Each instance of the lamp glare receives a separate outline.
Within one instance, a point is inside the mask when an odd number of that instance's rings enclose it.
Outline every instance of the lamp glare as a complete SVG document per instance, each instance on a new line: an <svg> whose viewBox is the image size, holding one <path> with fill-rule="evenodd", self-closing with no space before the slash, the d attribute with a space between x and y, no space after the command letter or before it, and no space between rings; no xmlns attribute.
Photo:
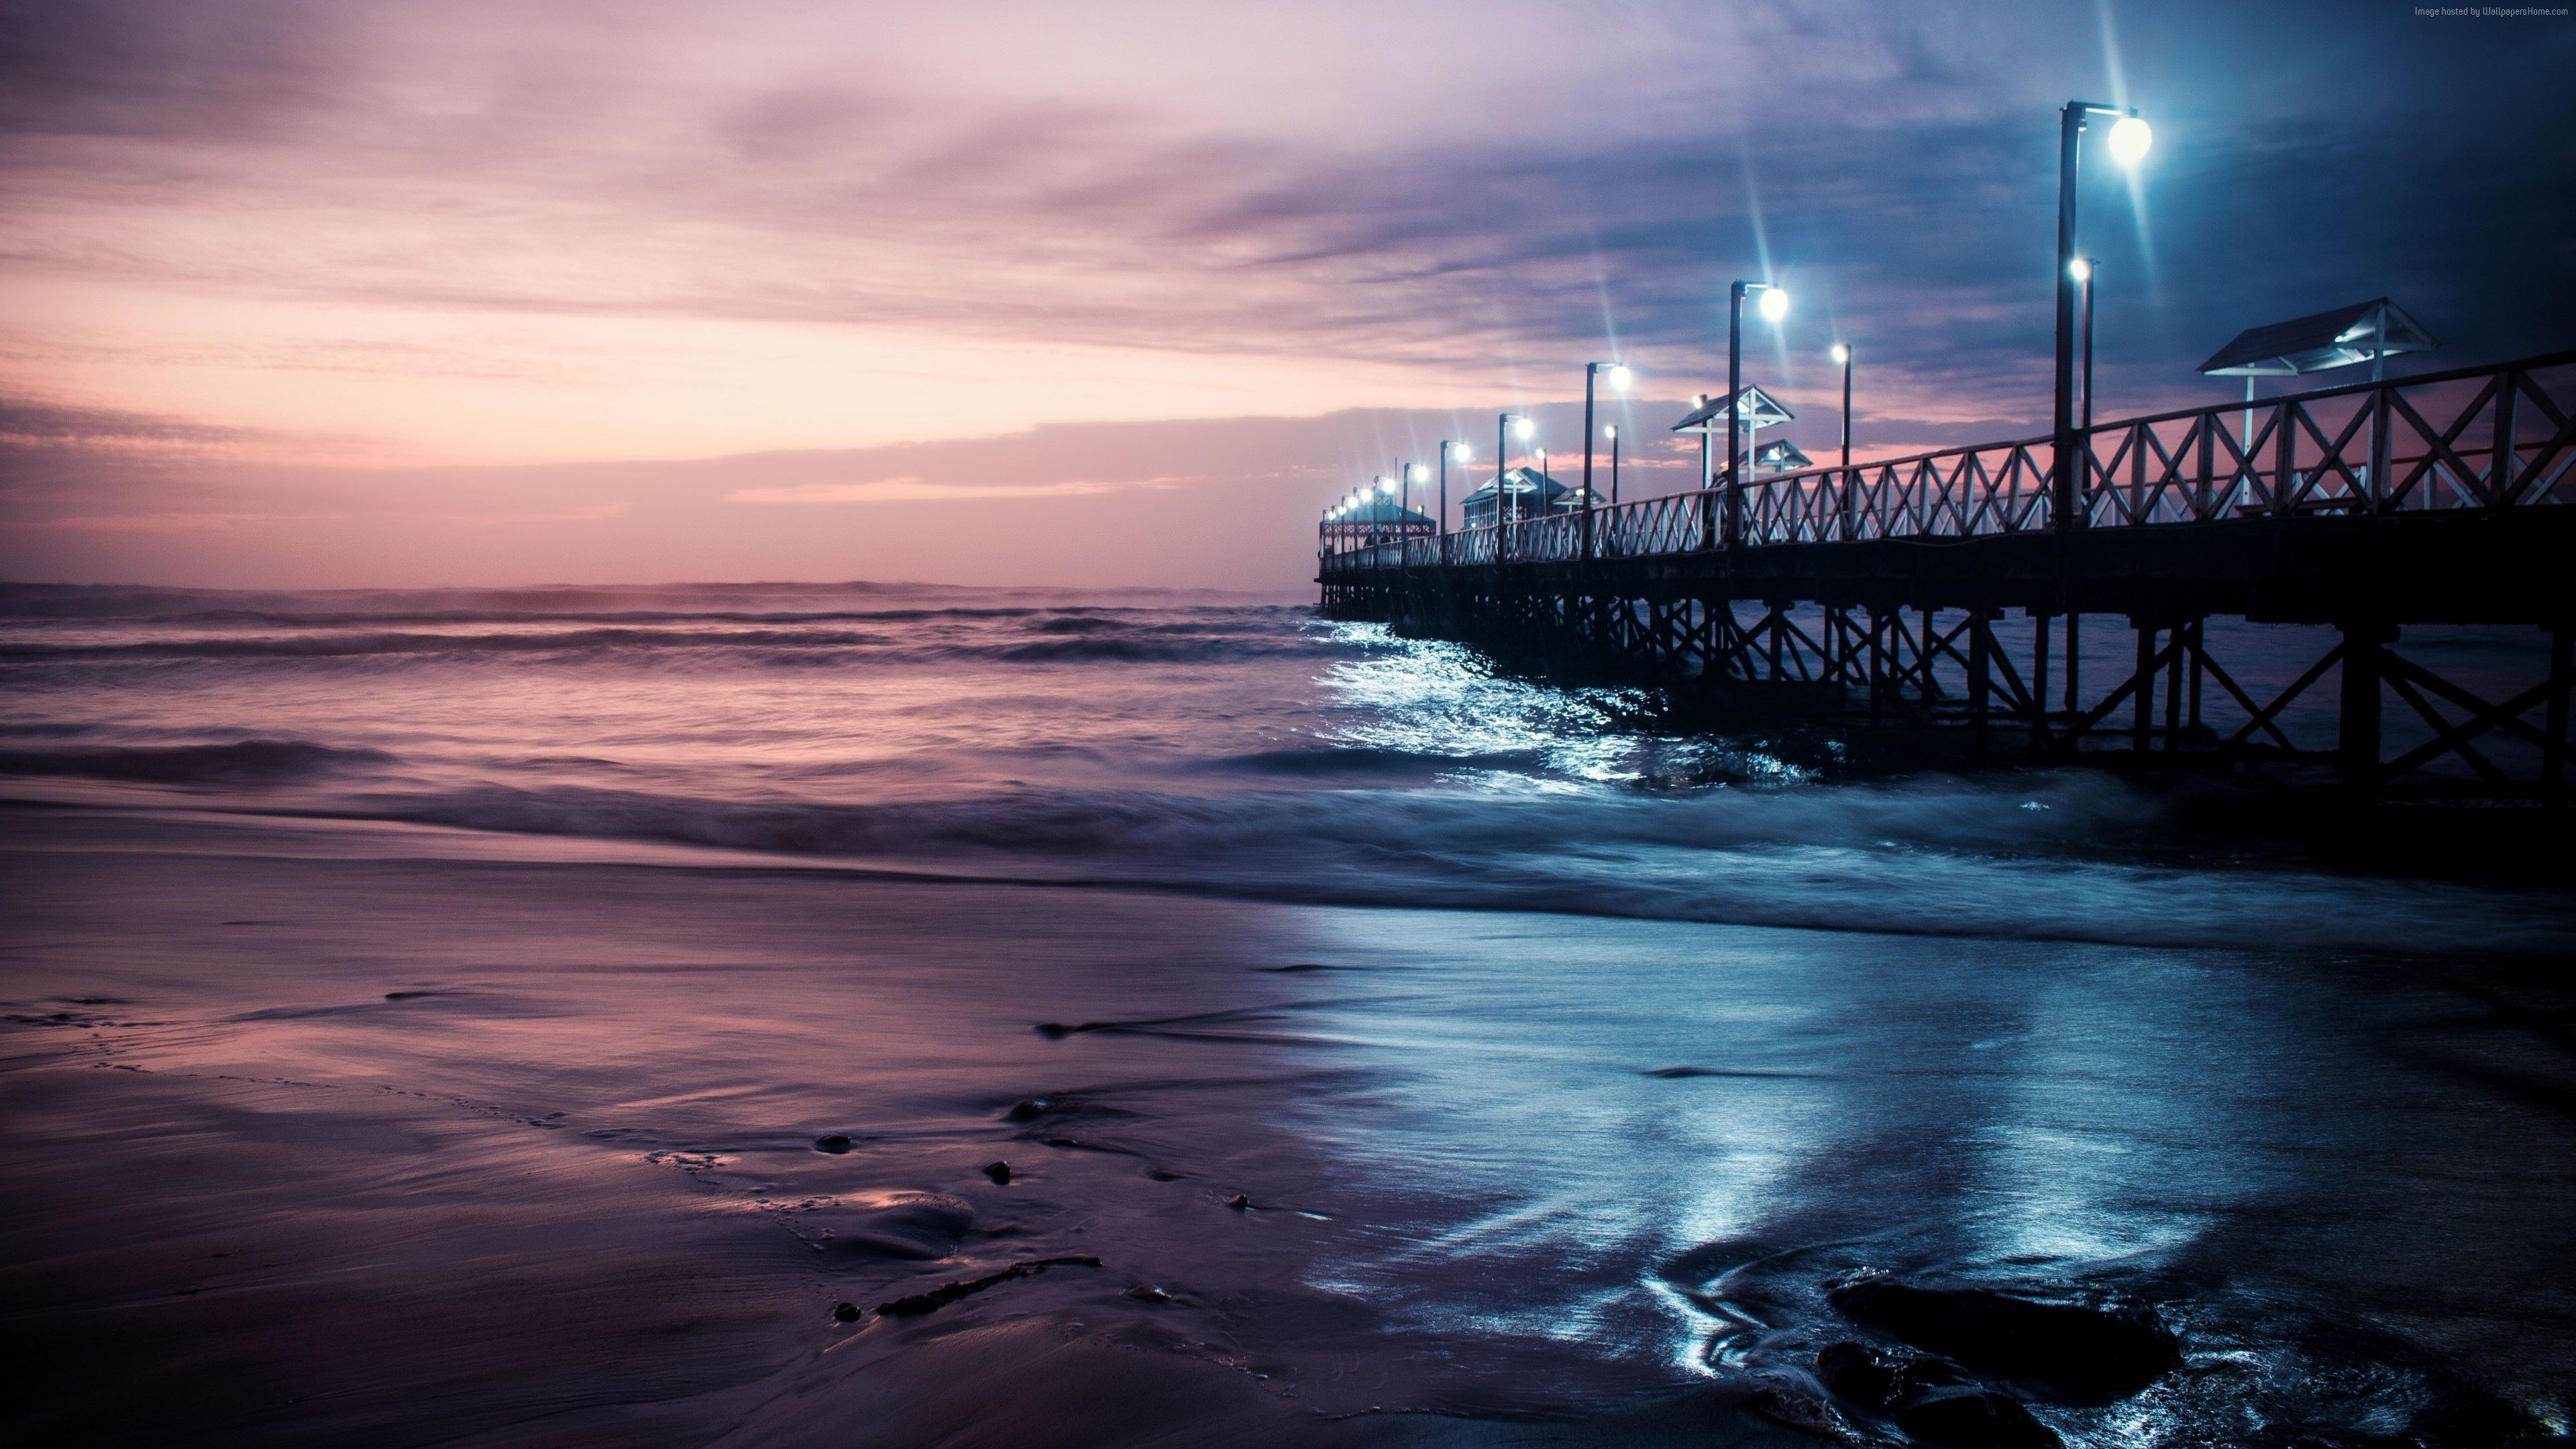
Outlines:
<svg viewBox="0 0 2576 1449"><path fill-rule="evenodd" d="M1790 298L1785 291L1775 286L1768 288L1763 292L1759 306L1761 314L1765 320L1776 323L1786 316L1790 308Z"/></svg>
<svg viewBox="0 0 2576 1449"><path fill-rule="evenodd" d="M2108 146L2112 156L2121 166L2135 168L2151 150L2153 136L2150 125L2138 116L2126 116L2115 123L2108 136Z"/></svg>

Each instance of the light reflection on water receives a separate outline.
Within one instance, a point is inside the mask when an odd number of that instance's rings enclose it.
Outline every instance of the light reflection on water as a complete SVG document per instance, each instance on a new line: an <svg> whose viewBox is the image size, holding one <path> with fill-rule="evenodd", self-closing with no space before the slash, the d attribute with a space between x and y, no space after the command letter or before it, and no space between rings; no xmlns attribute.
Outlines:
<svg viewBox="0 0 2576 1449"><path fill-rule="evenodd" d="M2471 1163L2518 1160L2564 1124L2509 1123L2438 1074L2392 1069L2373 1045L2396 1015L2424 1009L2251 955L1842 936L1743 928L1390 913L1340 917L1316 949L1379 960L1408 990L1319 1012L1321 1032L1359 1053L1374 1083L1364 1113L1325 1103L1303 1125L1354 1180L1451 1204L1455 1216L1413 1243L1356 1245L1315 1267L1317 1283L1394 1299L1421 1329L1588 1343L1595 1352L1688 1366L1800 1371L1838 1330L1819 1295L1831 1274L1869 1267L2083 1291L2118 1289L2160 1302L2206 1354L2319 1354L2296 1325L2410 1293L2406 1271L2381 1267L2405 1229L2341 1219L2357 1198L2438 1199ZM2178 1378L2151 1404L2058 1414L2087 1443L2164 1443L2229 1411L2237 1385ZM2510 1297L2522 1282L2521 1247L2481 1240L2467 1221L2445 1249L2463 1292ZM2332 1232L2281 1237L2282 1221L2338 1221ZM2243 1345L2248 1324L2267 1325L2273 1341Z"/></svg>
<svg viewBox="0 0 2576 1449"><path fill-rule="evenodd" d="M1555 788L1570 780L1609 784L1704 772L1786 784L1809 778L1812 773L1766 752L1727 741L1638 734L1629 724L1654 706L1650 692L1631 688L1562 688L1496 673L1486 655L1446 640L1402 638L1381 624L1320 621L1313 627L1337 646L1358 653L1328 666L1318 681L1341 708L1319 737L1332 743L1467 760L1514 755L1562 780L1511 769L1461 770L1448 777L1497 789Z"/></svg>

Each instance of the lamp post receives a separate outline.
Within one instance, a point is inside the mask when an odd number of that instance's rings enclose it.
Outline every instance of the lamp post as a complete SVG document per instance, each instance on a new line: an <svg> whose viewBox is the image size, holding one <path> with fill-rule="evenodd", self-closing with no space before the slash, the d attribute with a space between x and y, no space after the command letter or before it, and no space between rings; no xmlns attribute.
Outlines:
<svg viewBox="0 0 2576 1449"><path fill-rule="evenodd" d="M1852 431L1852 351L1848 344L1837 342L1829 350L1830 359L1842 369L1842 403L1840 463L1845 470L1849 469Z"/></svg>
<svg viewBox="0 0 2576 1449"><path fill-rule="evenodd" d="M1704 426L1698 430L1701 439L1702 467L1702 489L1706 490L1714 486L1714 463L1713 434ZM1709 401L1706 393L1694 394L1692 405L1694 411L1705 408Z"/></svg>
<svg viewBox="0 0 2576 1449"><path fill-rule="evenodd" d="M1471 460L1471 451L1465 442L1453 440L1442 440L1440 445L1439 468L1439 529L1442 535L1446 535L1446 493L1448 465L1453 453L1462 464Z"/></svg>
<svg viewBox="0 0 2576 1449"><path fill-rule="evenodd" d="M1846 342L1835 342L1829 350L1829 358L1842 369L1842 386L1840 468L1841 505L1839 510L1844 538L1857 538L1856 519L1857 504L1855 483L1850 473L1852 425L1852 350Z"/></svg>
<svg viewBox="0 0 2576 1449"><path fill-rule="evenodd" d="M2074 400L2079 277L2075 272L2078 186L2081 137L2092 114L2119 115L2108 137L2113 159L2133 169L2152 145L2152 131L2135 109L2070 100L2061 111L2060 187L2056 265L2055 353L2052 482L2052 527L2067 532L2084 526L2078 509L2081 483L2076 464L2076 418Z"/></svg>
<svg viewBox="0 0 2576 1449"><path fill-rule="evenodd" d="M2079 317L2080 347L2080 393L2079 430L2089 432L2093 411L2094 297L2098 258L2077 257L2072 265L2074 279L2080 290Z"/></svg>
<svg viewBox="0 0 2576 1449"><path fill-rule="evenodd" d="M1739 464L1741 410L1741 316L1744 299L1749 290L1763 293L1759 306L1766 320L1777 324L1789 310L1789 295L1773 283L1736 280L1730 290L1730 304L1727 415L1726 491L1723 500L1724 517L1723 546L1733 547L1740 541L1742 485Z"/></svg>
<svg viewBox="0 0 2576 1449"><path fill-rule="evenodd" d="M1582 478L1583 502L1586 518L1584 529L1585 555L1589 557L1591 532L1590 516L1593 506L1593 474L1592 469L1595 392L1595 380L1604 367L1609 369L1612 388L1625 392L1633 375L1624 364L1589 362L1585 365L1586 376L1583 433L1585 441Z"/></svg>
<svg viewBox="0 0 2576 1449"><path fill-rule="evenodd" d="M1619 485L1619 431L1616 424L1605 427L1604 432L1610 444L1610 488L1613 508L1620 503Z"/></svg>
<svg viewBox="0 0 2576 1449"><path fill-rule="evenodd" d="M1513 430L1524 442L1530 438L1535 428L1530 417L1506 412L1498 415L1497 480L1496 516L1498 525L1503 522L1507 495L1506 478L1508 459L1508 445L1505 432L1514 424L1519 425ZM1516 505L1512 507L1511 521L1517 522L1519 510Z"/></svg>

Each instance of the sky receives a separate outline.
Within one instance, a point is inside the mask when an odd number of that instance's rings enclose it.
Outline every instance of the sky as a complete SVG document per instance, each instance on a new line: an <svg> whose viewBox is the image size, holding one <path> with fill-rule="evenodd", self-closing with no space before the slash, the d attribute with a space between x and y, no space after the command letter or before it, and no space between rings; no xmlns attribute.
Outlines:
<svg viewBox="0 0 2576 1449"><path fill-rule="evenodd" d="M2241 328L2389 294L2442 340L2420 370L2576 347L2576 18L2433 13L2411 3L1463 3L666 3L662 0L0 0L0 579L270 588L847 578L1048 585L1304 589L1318 511L1353 486L1464 437L1489 461L1497 411L1534 412L1554 472L1579 470L1584 362L1629 363L1636 394L1612 400L1628 497L1695 484L1695 451L1665 431L1692 394L1723 386L1728 283L1769 277L1794 298L1781 326L1748 320L1747 373L1800 414L1786 434L1821 458L1841 427L1832 341L1855 349L1855 452L1867 458L2046 429L2058 105L2075 98L2138 106L2157 140L2135 174L2087 156L2082 249L2100 257L2097 417L2232 396L2193 366Z"/></svg>

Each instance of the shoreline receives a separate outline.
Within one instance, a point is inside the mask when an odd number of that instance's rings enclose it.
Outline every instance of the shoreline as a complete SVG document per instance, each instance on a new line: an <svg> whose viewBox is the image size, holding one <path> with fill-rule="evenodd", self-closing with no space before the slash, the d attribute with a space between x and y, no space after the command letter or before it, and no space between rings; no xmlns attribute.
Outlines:
<svg viewBox="0 0 2576 1449"><path fill-rule="evenodd" d="M2339 1313L2389 1326L2371 1368L2428 1405L2553 1396L2550 1344L2576 1342L2576 1283L2529 1274L2564 1253L2563 1061L2547 1044L2547 972L2482 976L2484 1024L2466 1025L2460 995L2391 964L2261 962L2205 952L1257 902L590 862L330 857L351 842L232 821L177 851L171 822L7 812L5 870L38 908L11 924L3 1128L13 1156L7 1348L61 1389L30 1442L916 1443L1029 1443L1061 1424L1107 1440L1300 1444L1812 1443L1747 1406L1771 1385L1812 1396L1821 1285L1855 1264L2101 1287L2163 1303L2204 1377L2251 1353L2330 1368ZM914 1318L875 1306L1063 1257L1099 1260L1011 1277ZM2193 1087L2175 1072L2216 1052L2232 1066ZM2462 1173L2509 1159L2521 1173L2485 1183ZM2157 1389L2154 1414L2200 1412Z"/></svg>

